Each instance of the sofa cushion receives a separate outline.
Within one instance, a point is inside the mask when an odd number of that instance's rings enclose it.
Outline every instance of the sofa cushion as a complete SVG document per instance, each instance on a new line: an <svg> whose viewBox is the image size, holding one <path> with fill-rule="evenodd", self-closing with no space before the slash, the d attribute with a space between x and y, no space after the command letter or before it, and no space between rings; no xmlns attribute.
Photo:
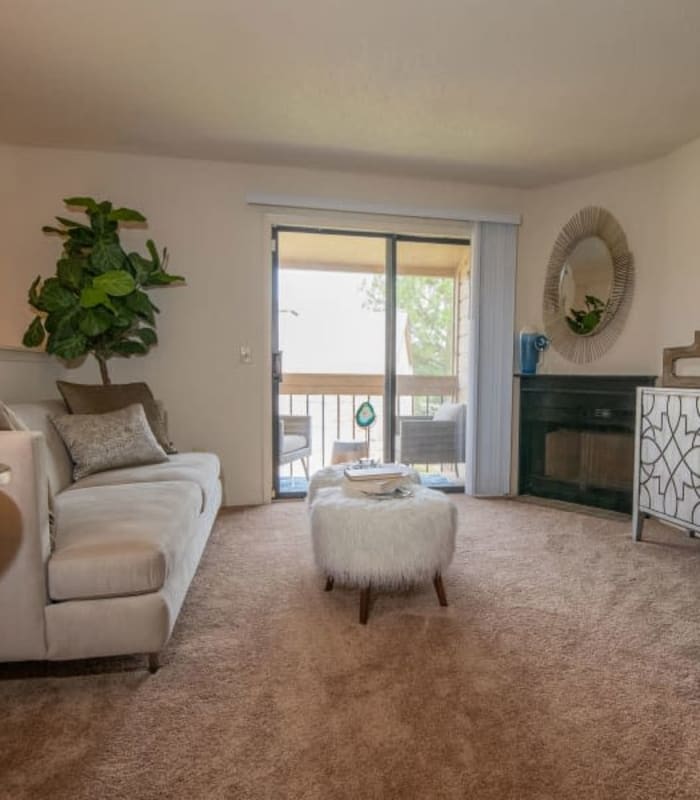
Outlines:
<svg viewBox="0 0 700 800"><path fill-rule="evenodd" d="M56 495L68 486L72 480L72 471L73 467L70 455L61 437L51 421L51 416L66 414L66 405L60 400L49 400L39 402L23 404L11 404L10 408L16 416L29 430L42 432L46 441L47 465L47 472L50 495Z"/></svg>
<svg viewBox="0 0 700 800"><path fill-rule="evenodd" d="M56 528L56 546L48 564L49 596L55 601L121 596L157 591L163 586L172 568L176 566L194 532L199 514L201 493L199 487L191 482L158 482L86 488L64 492L55 498Z"/></svg>
<svg viewBox="0 0 700 800"><path fill-rule="evenodd" d="M220 465L218 457L212 453L188 452L169 456L167 462L143 466L110 470L85 477L72 485L70 491L91 487L148 482L173 481L189 481L199 486L201 492L200 507L203 511L210 498L216 496L216 488L220 474Z"/></svg>

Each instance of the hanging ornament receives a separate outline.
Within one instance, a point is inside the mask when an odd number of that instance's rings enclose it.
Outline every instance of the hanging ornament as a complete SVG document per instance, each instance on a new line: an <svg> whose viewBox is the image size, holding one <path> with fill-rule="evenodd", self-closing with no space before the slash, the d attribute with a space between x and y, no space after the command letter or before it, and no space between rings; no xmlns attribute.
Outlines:
<svg viewBox="0 0 700 800"><path fill-rule="evenodd" d="M368 428L376 422L376 414L372 405L369 401L365 401L360 404L357 410L355 417L356 422L358 426L364 429Z"/></svg>

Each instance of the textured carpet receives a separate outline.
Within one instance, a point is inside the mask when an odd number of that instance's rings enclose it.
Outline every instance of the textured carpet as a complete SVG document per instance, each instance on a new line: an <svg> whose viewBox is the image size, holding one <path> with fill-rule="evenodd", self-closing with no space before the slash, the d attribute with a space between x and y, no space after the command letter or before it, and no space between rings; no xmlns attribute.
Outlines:
<svg viewBox="0 0 700 800"><path fill-rule="evenodd" d="M410 592L376 596L367 628L357 624L358 592L340 588L326 594L312 564L303 504L289 502L265 508L222 513L159 672L151 677L136 658L47 666L9 665L0 670L0 797L17 799L216 798L470 798L474 800L700 798L700 541L650 522L645 543L633 544L627 523L507 501L477 501L457 496L460 518L457 557L444 579L451 607L439 608L431 585Z"/></svg>

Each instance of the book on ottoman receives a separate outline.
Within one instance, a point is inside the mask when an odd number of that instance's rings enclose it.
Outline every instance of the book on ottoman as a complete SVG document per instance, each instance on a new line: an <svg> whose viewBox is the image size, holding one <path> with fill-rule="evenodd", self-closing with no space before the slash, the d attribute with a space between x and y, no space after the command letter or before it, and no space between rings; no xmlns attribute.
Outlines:
<svg viewBox="0 0 700 800"><path fill-rule="evenodd" d="M403 466L395 464L387 464L369 467L349 467L344 470L344 474L346 478L352 481L368 481L387 480L393 478L400 478L408 476L408 472Z"/></svg>

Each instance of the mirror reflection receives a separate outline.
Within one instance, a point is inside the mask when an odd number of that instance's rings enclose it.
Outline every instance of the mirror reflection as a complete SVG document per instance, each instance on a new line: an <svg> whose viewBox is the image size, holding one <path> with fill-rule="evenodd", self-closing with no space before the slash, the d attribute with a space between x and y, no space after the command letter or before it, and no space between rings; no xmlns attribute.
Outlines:
<svg viewBox="0 0 700 800"><path fill-rule="evenodd" d="M612 256L604 240L595 235L581 240L573 250L561 269L559 285L559 307L570 329L578 335L587 335L593 333L600 324L611 295L614 274Z"/></svg>

